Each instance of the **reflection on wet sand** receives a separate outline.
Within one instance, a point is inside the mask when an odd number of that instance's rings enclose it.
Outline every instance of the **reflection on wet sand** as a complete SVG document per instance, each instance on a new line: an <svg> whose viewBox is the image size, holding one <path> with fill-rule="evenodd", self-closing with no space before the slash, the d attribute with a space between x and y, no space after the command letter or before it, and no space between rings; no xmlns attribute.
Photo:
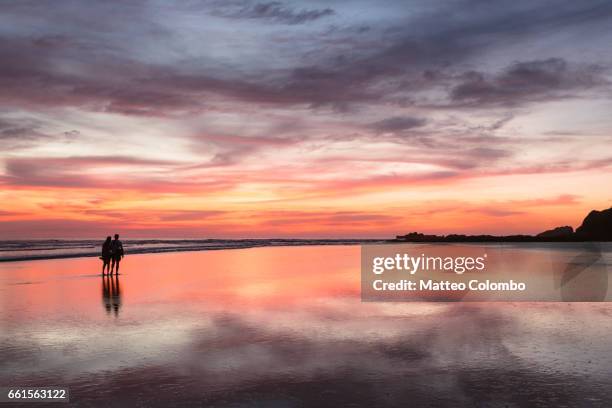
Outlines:
<svg viewBox="0 0 612 408"><path fill-rule="evenodd" d="M130 272L121 277L121 286L102 282L104 309L99 308L99 276L82 275L95 261L83 259L0 265L3 329L0 338L0 383L70 385L72 401L85 405L109 406L113 397L117 406L174 406L192 404L207 406L437 406L539 406L612 407L612 346L608 338L612 330L612 305L605 303L497 303L446 304L426 303L361 303L359 289L359 247L310 247L306 248L265 248L229 251L132 256L123 267ZM13 282L33 281L36 276L40 284L17 285ZM117 304L117 318L108 319L109 307L112 312Z"/></svg>
<svg viewBox="0 0 612 408"><path fill-rule="evenodd" d="M113 275L102 275L102 296L104 307L107 313L107 314L111 314L111 310L114 313L115 317L118 317L120 306L121 308L121 293L118 274Z"/></svg>
<svg viewBox="0 0 612 408"><path fill-rule="evenodd" d="M561 288L562 299L565 301L604 301L608 293L609 281L608 277L609 273L607 264L602 255L600 244L587 242L582 245L582 250L565 263L565 267L558 281Z"/></svg>

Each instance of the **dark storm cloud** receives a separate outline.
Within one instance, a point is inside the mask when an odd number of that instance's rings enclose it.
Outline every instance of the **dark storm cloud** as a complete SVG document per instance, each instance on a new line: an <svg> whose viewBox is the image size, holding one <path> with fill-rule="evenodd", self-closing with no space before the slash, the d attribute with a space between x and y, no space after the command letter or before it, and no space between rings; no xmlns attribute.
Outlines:
<svg viewBox="0 0 612 408"><path fill-rule="evenodd" d="M294 68L287 84L281 89L295 96L301 96L315 104L346 104L352 102L369 102L376 103L398 94L406 94L402 98L410 104L420 104L418 97L410 96L409 92L445 87L455 82L454 67L472 60L487 51L510 46L513 42L532 35L554 35L551 30L598 23L612 17L612 4L603 2L588 3L556 2L556 7L551 10L551 4L517 2L512 5L496 5L492 7L482 7L488 4L478 1L455 2L431 13L419 15L417 19L404 26L391 26L378 38L374 32L365 43L371 47L371 52L356 42L350 54L339 54L330 61L317 61L314 65ZM572 88L592 87L602 81L580 81L576 72L569 70L566 84L572 83ZM523 72L516 72L514 76L522 76ZM546 82L542 88L552 85ZM453 14L456 18L448 19Z"/></svg>
<svg viewBox="0 0 612 408"><path fill-rule="evenodd" d="M54 142L58 143L71 143L76 141L80 138L81 134L77 129L68 129L64 131L50 131L46 129L50 124L48 122L27 117L10 117L4 118L0 116L0 143L2 150L6 152L15 151Z"/></svg>
<svg viewBox="0 0 612 408"><path fill-rule="evenodd" d="M485 104L509 105L532 101L534 93L540 100L559 96L559 91L598 87L602 82L592 68L577 69L560 58L518 63L496 77L478 71L458 79L453 71L457 65L465 63L491 49L502 49L518 40L537 35L553 35L558 28L591 27L612 17L612 3L599 1L581 2L516 2L495 4L473 0L467 0L427 8L415 13L401 13L401 2L396 20L382 24L369 24L370 29L351 40L350 52L332 47L340 38L333 31L294 33L292 53L301 58L272 70L262 69L247 59L235 64L218 65L206 53L166 64L158 56L181 49L177 40L184 35L180 17L175 23L162 17L167 14L205 18L215 13L237 18L233 24L241 24L242 19L260 19L288 24L298 24L341 13L336 8L312 9L273 2L250 4L234 3L226 9L201 3L187 14L177 5L161 5L143 1L110 5L63 2L8 2L0 5L5 21L14 22L0 35L0 86L3 90L0 101L9 106L24 108L35 106L67 106L132 115L166 115L201 111L221 97L249 103L262 103L286 106L305 104L312 107L330 106L343 110L356 103L374 103L395 98L417 104L423 102L410 92L451 86L451 104ZM320 55L311 51L329 47L332 51ZM146 45L155 46L156 52L145 55ZM241 56L240 45L232 53Z"/></svg>
<svg viewBox="0 0 612 408"><path fill-rule="evenodd" d="M525 102L546 99L553 99L568 96L570 92L590 89L600 85L606 85L607 81L603 75L601 68L593 65L583 66L570 66L565 60L558 58L550 58L550 59L519 62L513 64L500 74L492 77L480 72L470 72L464 75L463 82L455 87L451 93L451 99L456 102L462 102L479 106L486 105L514 105Z"/></svg>
<svg viewBox="0 0 612 408"><path fill-rule="evenodd" d="M243 7L236 11L217 12L216 14L228 18L262 19L266 20L291 25L302 24L323 18L334 14L334 10L329 8L321 9L302 9L298 10L285 5L280 2L275 1L271 2L250 4Z"/></svg>
<svg viewBox="0 0 612 408"><path fill-rule="evenodd" d="M395 117L392 117L375 122L369 126L377 131L382 132L395 132L407 130L424 126L427 121L423 118L407 116L399 116Z"/></svg>
<svg viewBox="0 0 612 408"><path fill-rule="evenodd" d="M158 68L132 60L127 56L116 54L106 55L95 46L77 46L68 50L46 47L42 50L36 45L40 38L34 40L0 37L0 58L3 62L0 66L0 85L4 91L0 96L5 105L30 108L37 106L71 106L84 107L91 110L121 113L131 115L161 115L179 110L189 110L199 108L202 104L186 92L178 92L166 87L163 82L156 84L148 78L158 78L162 76ZM74 65L73 69L68 72L58 67Z"/></svg>
<svg viewBox="0 0 612 408"><path fill-rule="evenodd" d="M48 133L43 131L45 124L36 120L28 119L4 119L0 117L0 142L4 151L26 148L50 141L57 141L68 142L79 136L76 130L67 131L62 133L54 134Z"/></svg>
<svg viewBox="0 0 612 408"><path fill-rule="evenodd" d="M37 140L41 138L45 138L46 136L37 130L38 126L32 123L25 121L20 123L18 122L0 119L0 139L3 143L12 142Z"/></svg>
<svg viewBox="0 0 612 408"><path fill-rule="evenodd" d="M93 176L87 172L93 169L114 166L143 168L147 166L151 166L151 184L154 184L155 169L158 173L161 169L172 169L180 163L169 161L145 159L133 157L109 156L80 156L78 157L63 157L59 158L43 157L28 157L10 158L5 160L5 175L2 180L4 184L16 186L42 186L92 188L99 187L114 187L121 188L134 184L134 180L126 178L125 180L115 181Z"/></svg>

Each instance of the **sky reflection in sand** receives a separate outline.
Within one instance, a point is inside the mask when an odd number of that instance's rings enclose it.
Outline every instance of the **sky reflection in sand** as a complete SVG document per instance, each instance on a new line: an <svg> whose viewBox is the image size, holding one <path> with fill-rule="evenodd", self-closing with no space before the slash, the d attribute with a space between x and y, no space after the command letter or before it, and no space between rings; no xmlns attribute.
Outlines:
<svg viewBox="0 0 612 408"><path fill-rule="evenodd" d="M105 312L101 277L94 275L100 265L91 258L0 264L1 384L70 385L73 401L96 403L112 395L125 403L143 402L159 406L199 401L218 405L272 401L288 406L305 404L334 405L402 405L408 398L416 403L450 406L473 403L523 405L537 400L542 407L561 401L573 406L609 406L611 402L612 356L609 335L612 331L612 306L608 303L483 303L461 304L429 303L361 303L359 296L359 246L335 247L260 248L256 249L129 256L120 277L121 305L117 315Z"/></svg>

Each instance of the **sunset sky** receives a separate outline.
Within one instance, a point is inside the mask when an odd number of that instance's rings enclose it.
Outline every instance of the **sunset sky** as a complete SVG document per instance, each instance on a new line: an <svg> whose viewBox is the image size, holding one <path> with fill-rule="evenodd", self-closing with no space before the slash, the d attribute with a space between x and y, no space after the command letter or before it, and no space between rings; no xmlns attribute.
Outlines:
<svg viewBox="0 0 612 408"><path fill-rule="evenodd" d="M94 2L90 1L2 1L0 5L0 239L101 237L119 231L125 238L152 237L240 238L245 237L389 237L414 231L430 233L534 233L560 225L578 226L589 210L609 208L612 196L612 1L347 1L257 2L239 0Z"/></svg>

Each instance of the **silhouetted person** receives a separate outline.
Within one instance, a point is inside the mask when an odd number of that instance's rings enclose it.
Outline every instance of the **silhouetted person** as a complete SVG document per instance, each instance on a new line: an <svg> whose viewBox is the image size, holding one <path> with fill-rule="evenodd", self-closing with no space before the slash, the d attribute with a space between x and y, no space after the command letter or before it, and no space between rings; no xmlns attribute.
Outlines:
<svg viewBox="0 0 612 408"><path fill-rule="evenodd" d="M120 262L124 255L124 250L118 234L115 234L114 239L111 243L111 252L112 258L111 271L111 275L113 270L114 268L116 273L118 273L119 267Z"/></svg>
<svg viewBox="0 0 612 408"><path fill-rule="evenodd" d="M121 306L121 293L119 284L119 280L117 275L114 276L114 278L109 275L103 277L102 294L103 300L103 304L106 311L109 315L113 311L115 316L118 316L119 310Z"/></svg>
<svg viewBox="0 0 612 408"><path fill-rule="evenodd" d="M110 273L110 264L112 256L111 255L111 236L108 236L102 246L101 255L100 259L102 259L103 263L102 271L102 275L104 275L105 269L106 268L107 273Z"/></svg>

